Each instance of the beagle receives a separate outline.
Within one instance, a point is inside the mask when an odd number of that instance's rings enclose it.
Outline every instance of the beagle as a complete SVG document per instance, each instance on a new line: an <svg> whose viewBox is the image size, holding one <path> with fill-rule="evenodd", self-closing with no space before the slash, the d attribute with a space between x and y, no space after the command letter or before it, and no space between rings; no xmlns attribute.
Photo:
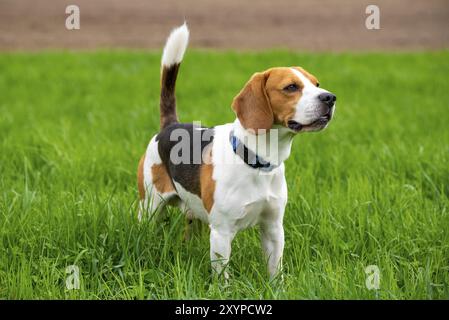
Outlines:
<svg viewBox="0 0 449 320"><path fill-rule="evenodd" d="M196 124L179 123L176 113L175 84L181 61L188 43L189 31L185 24L173 30L167 40L162 56L160 106L160 132L152 138L138 166L139 220L146 214L152 215L168 204L180 206L189 219L199 219L208 224L210 231L210 255L213 271L228 277L225 268L231 253L231 242L238 231L256 225L260 225L262 246L268 266L269 276L274 277L280 269L284 243L283 217L287 201L287 185L285 177L284 161L289 157L293 139L298 133L323 130L332 118L335 108L336 96L320 87L317 78L300 67L278 67L254 74L233 100L232 107L237 119L232 123L206 128Z"/></svg>

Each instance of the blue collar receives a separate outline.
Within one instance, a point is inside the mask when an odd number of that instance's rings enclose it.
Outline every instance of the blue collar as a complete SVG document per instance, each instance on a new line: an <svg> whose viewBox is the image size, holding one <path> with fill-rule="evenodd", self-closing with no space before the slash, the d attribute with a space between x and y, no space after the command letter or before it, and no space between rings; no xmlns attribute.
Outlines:
<svg viewBox="0 0 449 320"><path fill-rule="evenodd" d="M278 165L272 165L271 163L264 160L255 153L249 149L235 136L233 130L230 133L230 142L232 146L234 152L249 166L255 169L260 169L260 170L269 172L278 167Z"/></svg>

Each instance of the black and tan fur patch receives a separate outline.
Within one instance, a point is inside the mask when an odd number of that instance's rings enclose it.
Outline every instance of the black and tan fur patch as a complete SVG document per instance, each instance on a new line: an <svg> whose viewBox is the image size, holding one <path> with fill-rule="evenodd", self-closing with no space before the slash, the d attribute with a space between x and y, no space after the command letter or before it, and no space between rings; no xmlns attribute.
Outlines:
<svg viewBox="0 0 449 320"><path fill-rule="evenodd" d="M168 126L159 133L156 138L158 142L158 151L163 163L167 169L168 174L173 181L178 183L186 190L196 195L201 198L205 198L204 202L206 209L210 210L211 196L209 193L212 192L212 199L215 187L215 183L211 181L212 177L213 165L205 163L203 156L205 149L213 143L213 128L202 128L189 124L182 124L176 123ZM175 163L171 160L170 155L175 145L179 144L182 139L186 139L186 136L175 139L170 137L175 129L181 129L188 135L189 141L188 147L189 155L185 158L187 163ZM194 129L196 136L198 141L194 141ZM197 147L194 148L194 143L198 143ZM195 155L194 152L201 153ZM206 153L206 157L211 155ZM179 158L183 155L178 154Z"/></svg>

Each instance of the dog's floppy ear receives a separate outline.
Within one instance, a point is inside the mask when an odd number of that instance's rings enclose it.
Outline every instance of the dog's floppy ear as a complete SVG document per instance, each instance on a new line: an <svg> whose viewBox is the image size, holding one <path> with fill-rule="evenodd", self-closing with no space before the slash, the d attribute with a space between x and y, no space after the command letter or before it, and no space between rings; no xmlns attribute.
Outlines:
<svg viewBox="0 0 449 320"><path fill-rule="evenodd" d="M255 73L236 97L233 99L232 108L236 114L239 120L245 129L253 129L257 135L258 130L261 129L269 130L272 126L274 121L274 117L270 102L266 90L266 83L269 76L269 71L261 73Z"/></svg>

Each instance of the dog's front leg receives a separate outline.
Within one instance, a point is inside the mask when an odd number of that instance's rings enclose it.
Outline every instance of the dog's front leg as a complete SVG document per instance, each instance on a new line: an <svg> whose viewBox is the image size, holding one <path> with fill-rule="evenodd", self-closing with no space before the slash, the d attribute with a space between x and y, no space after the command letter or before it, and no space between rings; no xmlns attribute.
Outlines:
<svg viewBox="0 0 449 320"><path fill-rule="evenodd" d="M229 278L228 273L224 269L228 264L231 252L231 244L236 232L220 228L215 228L211 226L210 231L210 255L212 267L212 270L219 275L223 274L226 280Z"/></svg>
<svg viewBox="0 0 449 320"><path fill-rule="evenodd" d="M282 223L282 218L274 221L270 220L266 220L261 223L261 234L262 248L268 265L268 269L271 279L275 277L277 273L281 270L282 264L282 257L284 245L284 231Z"/></svg>

